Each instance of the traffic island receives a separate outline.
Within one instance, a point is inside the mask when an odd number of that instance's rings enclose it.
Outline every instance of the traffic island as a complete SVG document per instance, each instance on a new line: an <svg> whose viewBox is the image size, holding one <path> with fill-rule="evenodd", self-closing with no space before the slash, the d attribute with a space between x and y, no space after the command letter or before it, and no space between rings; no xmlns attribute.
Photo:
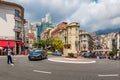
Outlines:
<svg viewBox="0 0 120 80"><path fill-rule="evenodd" d="M57 62L68 63L72 63L83 64L96 63L96 61L95 60L87 59L75 58L66 58L62 57L58 57L56 58L51 58L47 59L50 61Z"/></svg>

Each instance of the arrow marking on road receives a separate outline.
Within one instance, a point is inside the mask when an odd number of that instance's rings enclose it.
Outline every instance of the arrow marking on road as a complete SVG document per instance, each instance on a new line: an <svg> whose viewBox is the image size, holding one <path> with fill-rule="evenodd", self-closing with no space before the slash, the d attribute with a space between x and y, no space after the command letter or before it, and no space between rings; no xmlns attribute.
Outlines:
<svg viewBox="0 0 120 80"><path fill-rule="evenodd" d="M108 74L104 75L97 75L100 77L116 77L120 75L118 74Z"/></svg>
<svg viewBox="0 0 120 80"><path fill-rule="evenodd" d="M51 74L52 72L41 71L37 70L32 70L35 72L42 73Z"/></svg>

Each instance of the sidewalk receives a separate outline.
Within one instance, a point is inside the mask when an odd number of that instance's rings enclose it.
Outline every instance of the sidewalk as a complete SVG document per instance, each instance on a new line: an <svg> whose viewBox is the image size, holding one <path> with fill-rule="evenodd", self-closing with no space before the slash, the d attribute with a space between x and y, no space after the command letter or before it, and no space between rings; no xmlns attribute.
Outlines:
<svg viewBox="0 0 120 80"><path fill-rule="evenodd" d="M91 59L87 59L79 57L77 58L71 58L59 57L53 57L55 58L50 58L47 60L55 62L70 63L74 63L83 64L96 63L96 61Z"/></svg>
<svg viewBox="0 0 120 80"><path fill-rule="evenodd" d="M28 55L19 54L21 55L12 55L13 57L18 56L19 57L26 56ZM0 57L6 57L8 55L0 55Z"/></svg>

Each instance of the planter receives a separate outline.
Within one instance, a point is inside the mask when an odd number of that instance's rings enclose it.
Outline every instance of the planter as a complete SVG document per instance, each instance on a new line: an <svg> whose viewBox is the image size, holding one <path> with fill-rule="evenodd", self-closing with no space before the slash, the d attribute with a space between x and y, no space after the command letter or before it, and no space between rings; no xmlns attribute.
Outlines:
<svg viewBox="0 0 120 80"><path fill-rule="evenodd" d="M70 57L72 56L65 56L65 58L78 58L76 56Z"/></svg>

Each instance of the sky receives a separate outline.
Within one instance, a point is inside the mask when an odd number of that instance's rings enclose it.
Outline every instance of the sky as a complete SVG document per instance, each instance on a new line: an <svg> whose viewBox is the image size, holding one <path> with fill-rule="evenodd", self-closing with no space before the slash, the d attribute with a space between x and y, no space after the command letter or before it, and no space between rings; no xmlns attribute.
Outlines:
<svg viewBox="0 0 120 80"><path fill-rule="evenodd" d="M120 27L120 10L119 8L120 4L120 0L5 0L7 1L14 2L19 4L23 6L25 10L25 18L26 20L31 22L32 23L40 22L41 20L45 15L45 14L50 13L51 15L52 22L55 24L57 24L64 21L65 23L65 21L69 23L72 22L76 22L80 23L80 29L85 30L91 32L103 29L110 28Z"/></svg>

